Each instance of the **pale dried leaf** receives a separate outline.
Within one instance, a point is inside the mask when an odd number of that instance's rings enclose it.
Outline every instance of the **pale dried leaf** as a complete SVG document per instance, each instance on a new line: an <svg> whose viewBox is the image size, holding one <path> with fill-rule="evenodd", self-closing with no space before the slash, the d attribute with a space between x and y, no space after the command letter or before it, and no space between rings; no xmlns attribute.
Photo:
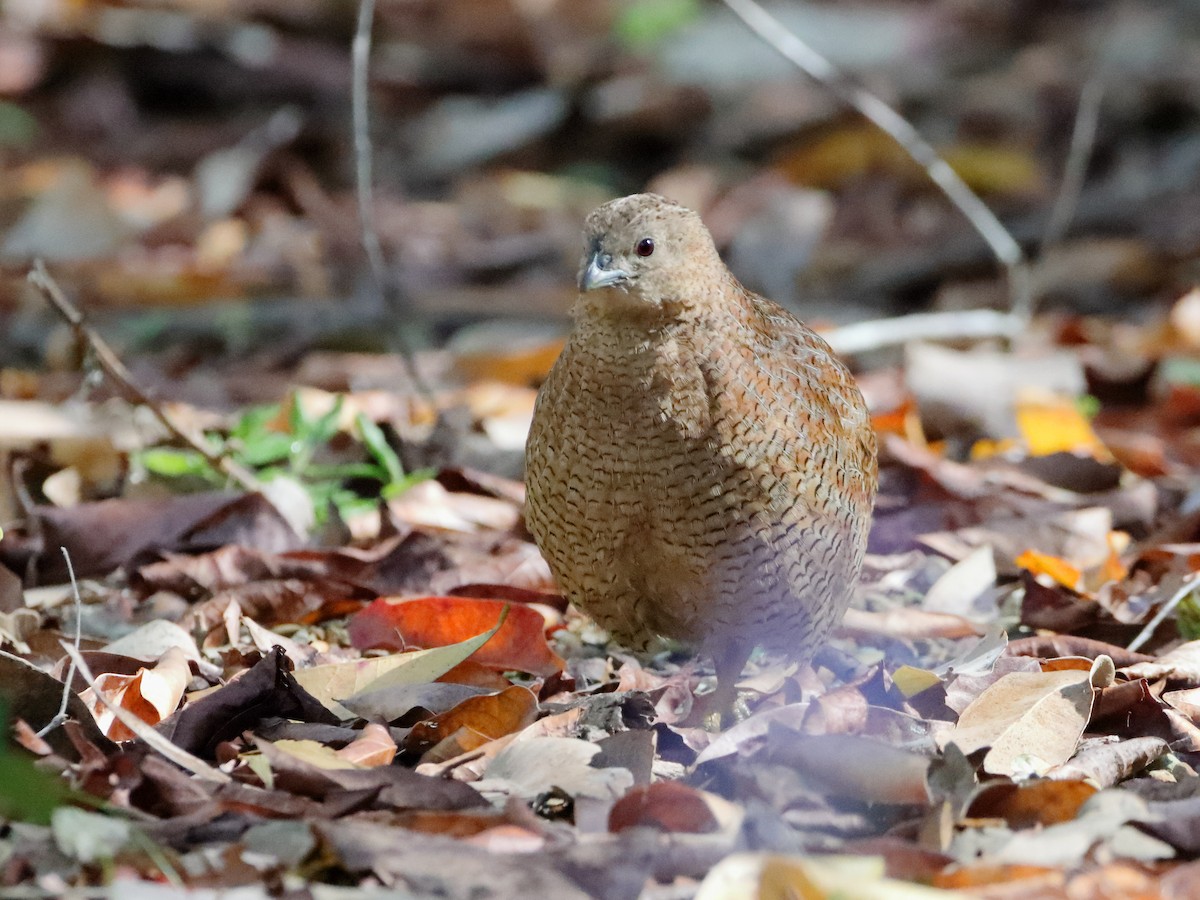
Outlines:
<svg viewBox="0 0 1200 900"><path fill-rule="evenodd" d="M984 747L991 747L983 766L990 773L1014 775L1020 771L1044 772L1067 761L1073 753L1090 715L1093 699L1093 691L1088 672L1071 669L1056 672L1010 673L986 689L962 714L956 727L939 736L939 746L955 743L961 751L968 754Z"/></svg>

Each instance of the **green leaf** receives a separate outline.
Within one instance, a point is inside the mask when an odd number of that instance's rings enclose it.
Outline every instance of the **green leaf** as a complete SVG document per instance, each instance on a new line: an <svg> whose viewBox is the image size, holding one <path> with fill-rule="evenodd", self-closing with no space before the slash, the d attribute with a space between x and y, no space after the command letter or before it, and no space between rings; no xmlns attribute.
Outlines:
<svg viewBox="0 0 1200 900"><path fill-rule="evenodd" d="M638 0L626 7L614 25L616 38L625 46L636 50L643 49L657 43L674 31L694 20L700 12L700 0Z"/></svg>
<svg viewBox="0 0 1200 900"><path fill-rule="evenodd" d="M251 440L260 435L268 432L267 425L279 415L280 409L279 403L250 408L244 411L230 431L230 438L242 441Z"/></svg>
<svg viewBox="0 0 1200 900"><path fill-rule="evenodd" d="M406 477L403 466L399 458L388 442L381 428L364 414L360 412L355 419L360 438L370 454L387 471L386 483L393 483L401 481Z"/></svg>
<svg viewBox="0 0 1200 900"><path fill-rule="evenodd" d="M301 411L293 418L298 424L295 433L291 463L293 471L297 474L304 475L315 451L318 447L329 442L337 432L339 420L345 399L343 395L339 395L330 409L315 420L310 420L304 417ZM294 400L293 410L299 410L299 400Z"/></svg>
<svg viewBox="0 0 1200 900"><path fill-rule="evenodd" d="M191 476L210 477L216 475L203 455L192 449L180 448L158 447L144 450L137 454L138 461L149 473L166 478L178 478Z"/></svg>
<svg viewBox="0 0 1200 900"><path fill-rule="evenodd" d="M0 756L0 817L9 820L24 821L41 825L49 825L55 809L70 801L71 793L66 784L59 778L35 767L31 759L18 755L6 749Z"/></svg>
<svg viewBox="0 0 1200 900"><path fill-rule="evenodd" d="M288 430L294 435L303 435L307 429L309 423L304 410L300 403L298 396L293 395L290 401L287 412L288 418Z"/></svg>
<svg viewBox="0 0 1200 900"><path fill-rule="evenodd" d="M337 434L339 421L345 402L345 395L338 395L330 409L316 420L306 439L317 445L329 442Z"/></svg>
<svg viewBox="0 0 1200 900"><path fill-rule="evenodd" d="M1101 408L1101 401L1094 395L1087 394L1076 397L1076 405L1079 412L1084 418L1090 421L1095 419Z"/></svg>
<svg viewBox="0 0 1200 900"><path fill-rule="evenodd" d="M378 499L359 496L350 491L346 491L342 494L336 495L331 499L343 520L348 520L358 515L367 514L376 508L378 504Z"/></svg>
<svg viewBox="0 0 1200 900"><path fill-rule="evenodd" d="M1177 627L1182 638L1186 641L1200 639L1200 602L1197 598L1197 594L1193 592L1185 597L1179 604L1177 608Z"/></svg>
<svg viewBox="0 0 1200 900"><path fill-rule="evenodd" d="M287 461L291 455L296 441L291 435L270 431L263 431L240 439L237 449L237 456L245 465L256 468Z"/></svg>
<svg viewBox="0 0 1200 900"><path fill-rule="evenodd" d="M73 791L63 779L37 767L33 759L23 752L15 752L8 740L0 740L0 819L27 822L38 825L49 825L56 809L78 797L87 797L89 801L95 800L88 795L80 795ZM0 734L9 735L9 718L7 705L0 701Z"/></svg>

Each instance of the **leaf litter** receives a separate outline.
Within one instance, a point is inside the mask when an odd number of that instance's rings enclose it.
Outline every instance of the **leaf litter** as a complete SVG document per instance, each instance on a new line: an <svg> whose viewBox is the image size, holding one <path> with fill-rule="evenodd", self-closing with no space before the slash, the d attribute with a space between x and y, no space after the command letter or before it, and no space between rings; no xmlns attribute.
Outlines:
<svg viewBox="0 0 1200 900"><path fill-rule="evenodd" d="M1125 649L1200 568L1189 534L1162 529L1176 508L1162 485L1147 506L1144 478L1092 468L1098 453L1090 438L1068 452L1052 434L1024 448L954 460L938 448L889 437L873 550L853 610L810 669L755 655L739 684L750 715L718 735L679 724L712 682L707 665L678 650L635 659L561 600L520 523L520 484L449 468L388 504L373 537L323 545L282 528L268 501L228 492L177 504L58 507L29 520L84 549L102 521L112 545L84 552L83 614L28 587L9 605L64 639L80 628L91 681L75 673L67 726L39 743L25 729L13 765L38 755L64 788L47 807L14 795L5 802L16 818L47 824L10 845L28 871L86 880L97 863L119 863L126 878L178 877L192 887L244 884L249 868L290 883L362 879L444 894L550 889L564 896L632 897L670 887L699 896L764 896L794 890L826 897L859 878L853 896L919 896L924 884L972 893L997 884L1036 886L1167 876L1197 850L1188 824L1197 820L1200 667L1182 607L1153 626L1140 653ZM58 708L66 661L52 641L21 649L13 662L46 679L9 706L20 728L38 729ZM0 547L10 570L22 560L32 582L62 578L42 546L18 529ZM890 518L933 497L940 515L929 530L900 539ZM71 843L83 816L100 816L91 842ZM144 723L135 735L114 718L113 706ZM46 860L50 845L70 857L74 870ZM1020 427L1045 427L1048 405ZM836 852L864 853L841 867Z"/></svg>

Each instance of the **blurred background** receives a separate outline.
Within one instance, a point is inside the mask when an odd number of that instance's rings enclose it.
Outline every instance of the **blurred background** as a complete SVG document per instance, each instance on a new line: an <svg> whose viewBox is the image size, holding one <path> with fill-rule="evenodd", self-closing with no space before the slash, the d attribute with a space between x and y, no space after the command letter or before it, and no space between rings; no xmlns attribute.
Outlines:
<svg viewBox="0 0 1200 900"><path fill-rule="evenodd" d="M914 310L1003 305L1008 298L985 244L896 145L775 54L718 3L701 0L380 0L369 73L377 233L414 342L442 341L464 325L485 320L561 324L572 299L581 217L614 195L653 188L702 211L740 278L814 319L839 322ZM21 284L30 259L41 256L101 322L136 311L143 333L164 322L156 340L183 340L199 333L223 346L348 332L378 313L367 291L354 189L351 44L358 10L353 3L183 0L113 4L67 0L5 0L0 27L0 260L0 352L5 360L35 361L47 348L38 327L50 317ZM1200 225L1200 10L1194 2L1058 2L938 0L931 2L788 2L769 5L786 26L907 116L1036 256L1062 183L1081 98L1091 83L1096 129L1075 211L1038 267L1037 294L1047 307L1126 312L1168 297L1193 278Z"/></svg>
<svg viewBox="0 0 1200 900"><path fill-rule="evenodd" d="M416 347L421 371L434 388L470 384L471 421L509 455L501 470L516 473L534 388L559 350L573 297L582 218L612 196L651 188L701 211L736 275L821 328L914 312L1009 308L1009 285L986 243L896 143L788 63L714 0L380 0L374 12L368 82L371 225L384 259L379 285L364 254L356 181L351 48L361 9L345 0L179 0L114 4L75 0L6 0L0 29L0 398L60 400L79 392L81 347L24 276L39 257L152 392L220 411L279 399L297 382L341 392L380 388L404 395L409 376L393 358L349 355ZM1093 343L1128 383L1157 332L1143 329L1133 343L1099 334L1118 320L1157 321L1195 283L1200 242L1200 5L1190 2L931 0L927 2L813 2L769 3L781 23L906 117L998 215L1032 259L1036 307L1054 343ZM896 393L868 391L877 410L896 406ZM936 382L949 373L940 357L925 366ZM1188 329L1188 305L1173 324Z"/></svg>

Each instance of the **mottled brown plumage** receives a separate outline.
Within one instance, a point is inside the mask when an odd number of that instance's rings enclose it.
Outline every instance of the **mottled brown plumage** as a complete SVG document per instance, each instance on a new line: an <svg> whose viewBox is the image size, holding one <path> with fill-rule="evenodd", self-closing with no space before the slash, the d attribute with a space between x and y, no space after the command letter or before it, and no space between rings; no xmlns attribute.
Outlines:
<svg viewBox="0 0 1200 900"><path fill-rule="evenodd" d="M764 645L805 662L844 612L864 554L876 484L876 443L861 393L826 343L783 308L742 288L723 263L698 215L656 195L640 194L609 202L588 216L574 330L539 395L526 453L527 523L565 594L626 646L646 649L659 635L682 641L715 658L721 692L731 701L735 681L755 645Z"/></svg>

